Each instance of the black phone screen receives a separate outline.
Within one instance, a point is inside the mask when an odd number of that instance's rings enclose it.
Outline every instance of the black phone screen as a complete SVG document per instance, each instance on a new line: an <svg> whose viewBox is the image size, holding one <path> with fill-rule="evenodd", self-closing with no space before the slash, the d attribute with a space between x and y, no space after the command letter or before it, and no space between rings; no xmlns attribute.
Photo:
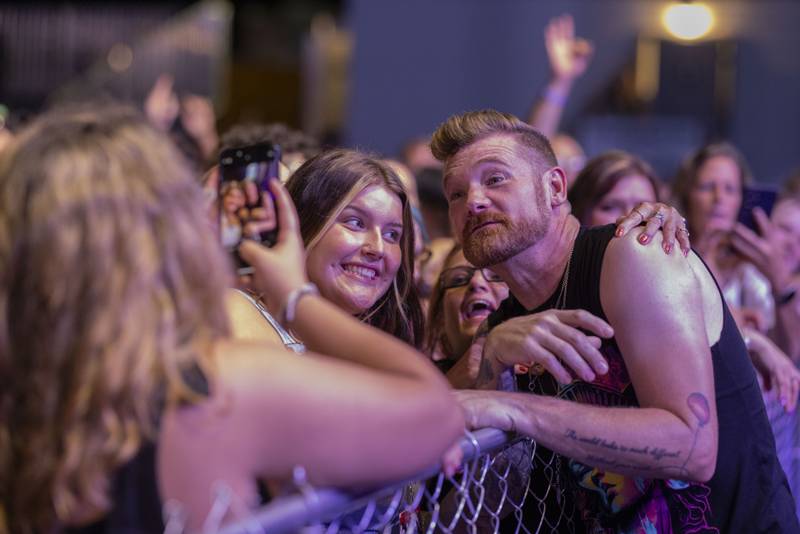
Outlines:
<svg viewBox="0 0 800 534"><path fill-rule="evenodd" d="M764 186L749 186L743 188L742 197L742 202L738 217L738 221L752 230L758 233L758 227L752 213L753 208L760 207L768 217L773 208L777 198L777 190Z"/></svg>
<svg viewBox="0 0 800 534"><path fill-rule="evenodd" d="M269 188L269 180L278 179L280 156L280 149L278 145L268 144L257 144L249 146L227 149L220 154L220 175L218 196L219 214L219 234L222 245L232 253L239 274L247 274L253 270L239 257L237 250L242 239L252 239L271 247L276 241L278 229L277 212L272 194Z"/></svg>

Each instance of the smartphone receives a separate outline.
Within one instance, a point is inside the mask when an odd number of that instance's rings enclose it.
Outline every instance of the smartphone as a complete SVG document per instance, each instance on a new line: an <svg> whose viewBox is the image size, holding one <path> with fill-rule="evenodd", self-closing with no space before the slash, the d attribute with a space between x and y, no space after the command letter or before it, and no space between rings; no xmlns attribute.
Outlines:
<svg viewBox="0 0 800 534"><path fill-rule="evenodd" d="M744 186L742 193L742 202L738 217L738 221L755 232L760 233L756 222L752 212L753 208L759 207L769 216L775 204L777 197L777 190L768 186Z"/></svg>
<svg viewBox="0 0 800 534"><path fill-rule="evenodd" d="M238 274L252 274L252 268L243 261L237 252L242 239L252 239L270 247L276 242L278 229L277 213L274 198L269 188L269 181L278 179L281 154L280 148L277 144L261 143L252 145L227 149L221 153L219 162L220 176L218 193L219 221L219 232L221 243L232 254Z"/></svg>

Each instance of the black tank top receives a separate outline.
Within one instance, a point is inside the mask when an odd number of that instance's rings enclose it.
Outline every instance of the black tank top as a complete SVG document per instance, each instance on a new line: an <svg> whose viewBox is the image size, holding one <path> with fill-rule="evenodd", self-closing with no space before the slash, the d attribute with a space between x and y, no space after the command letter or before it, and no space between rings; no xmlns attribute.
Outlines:
<svg viewBox="0 0 800 534"><path fill-rule="evenodd" d="M785 477L776 457L774 442L754 370L737 327L720 293L724 311L724 320L720 340L711 347L719 425L718 453L715 474L707 484L625 477L593 468L565 458L564 478L569 485L583 521L590 532L800 532L793 502ZM607 321L600 302L600 277L605 250L616 229L613 225L581 230L575 242L564 309L584 309ZM608 406L638 406L636 395L615 340L604 340L601 350L611 370L591 383L576 380L558 390L558 396L580 403ZM511 295L489 319L490 328L513 317L555 308L558 290L543 305L529 312ZM544 376L519 385L522 390L547 390L555 382Z"/></svg>

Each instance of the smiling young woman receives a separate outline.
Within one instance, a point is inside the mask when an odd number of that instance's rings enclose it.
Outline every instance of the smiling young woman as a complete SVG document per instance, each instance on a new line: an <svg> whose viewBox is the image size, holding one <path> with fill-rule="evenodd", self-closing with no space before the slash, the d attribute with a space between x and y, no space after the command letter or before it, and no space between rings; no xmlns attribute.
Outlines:
<svg viewBox="0 0 800 534"><path fill-rule="evenodd" d="M335 149L311 158L294 173L286 185L299 215L301 233L307 252L306 267L310 281L317 286L322 296L357 318L414 346L422 343L423 316L413 279L414 243L413 221L406 192L396 173L380 159L361 152L347 149ZM277 342L281 328L262 305L257 311L258 300L248 301L240 291L229 298L234 334L241 337L270 338Z"/></svg>

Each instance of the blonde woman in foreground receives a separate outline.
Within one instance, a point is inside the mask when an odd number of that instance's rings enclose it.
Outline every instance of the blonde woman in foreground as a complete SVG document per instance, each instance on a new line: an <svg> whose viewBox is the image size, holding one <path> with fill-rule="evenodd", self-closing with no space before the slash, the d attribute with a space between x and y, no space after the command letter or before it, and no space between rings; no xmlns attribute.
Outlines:
<svg viewBox="0 0 800 534"><path fill-rule="evenodd" d="M170 500L182 504L188 532L203 529L214 499L212 489L223 483L233 494L221 523L243 518L258 504L256 481L262 477L288 478L295 466L303 466L312 485L368 486L403 478L435 463L463 431L463 417L442 377L417 351L391 336L371 328L316 295L296 293L307 281L296 215L284 188L275 186L282 232L273 250L248 242L241 252L256 269L255 282L277 308L291 307L291 325L312 352L300 357L271 344L231 341L223 299L232 277L223 252L207 227L201 191L171 144L130 110L54 112L35 121L0 158L0 501L0 532L162 532L162 506Z"/></svg>

